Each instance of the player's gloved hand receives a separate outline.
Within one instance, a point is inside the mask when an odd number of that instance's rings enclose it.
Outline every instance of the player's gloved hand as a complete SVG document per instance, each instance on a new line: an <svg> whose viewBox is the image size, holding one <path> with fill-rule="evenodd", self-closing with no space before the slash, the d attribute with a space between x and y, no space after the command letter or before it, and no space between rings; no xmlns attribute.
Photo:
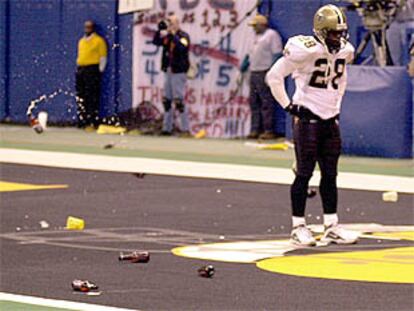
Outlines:
<svg viewBox="0 0 414 311"><path fill-rule="evenodd" d="M295 116L300 117L301 115L301 106L300 106L290 103L284 110L293 116Z"/></svg>

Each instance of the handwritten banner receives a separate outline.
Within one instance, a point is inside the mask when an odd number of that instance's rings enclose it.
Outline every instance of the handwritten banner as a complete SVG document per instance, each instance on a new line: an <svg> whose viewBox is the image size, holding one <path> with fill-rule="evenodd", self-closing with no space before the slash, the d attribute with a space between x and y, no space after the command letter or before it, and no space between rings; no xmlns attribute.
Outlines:
<svg viewBox="0 0 414 311"><path fill-rule="evenodd" d="M159 110L163 112L162 104L164 75L160 68L161 56L161 48L152 44L152 39L159 21L173 12L180 18L181 28L189 34L191 39L190 56L190 62L198 69L195 78L187 82L185 101L189 111L190 127L193 134L204 128L209 137L222 137L226 138L243 136L247 135L250 128L250 112L248 100L249 89L245 80L237 89L238 69L241 61L247 53L253 41L254 32L247 24L247 19L237 26L245 16L256 4L257 0L245 0L241 1L231 0L156 0L154 10L136 13L134 17L133 44L133 106L137 107L141 102L148 101L155 105ZM231 30L233 30L229 36L224 36Z"/></svg>

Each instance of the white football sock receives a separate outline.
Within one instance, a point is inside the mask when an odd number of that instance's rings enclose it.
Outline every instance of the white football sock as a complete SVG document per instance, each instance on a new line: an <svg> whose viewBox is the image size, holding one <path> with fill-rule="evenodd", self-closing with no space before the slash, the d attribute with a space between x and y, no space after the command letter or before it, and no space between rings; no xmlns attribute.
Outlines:
<svg viewBox="0 0 414 311"><path fill-rule="evenodd" d="M292 224L293 228L297 227L301 225L306 225L305 217L297 217L293 216L292 219Z"/></svg>
<svg viewBox="0 0 414 311"><path fill-rule="evenodd" d="M324 226L327 227L331 226L332 225L337 225L338 223L338 216L335 212L335 214L325 214L323 215L324 221Z"/></svg>

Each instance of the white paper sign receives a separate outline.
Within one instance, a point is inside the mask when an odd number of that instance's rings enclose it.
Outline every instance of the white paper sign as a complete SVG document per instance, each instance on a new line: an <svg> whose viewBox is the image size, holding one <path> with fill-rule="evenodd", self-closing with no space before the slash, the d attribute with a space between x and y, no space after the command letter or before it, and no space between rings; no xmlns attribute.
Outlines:
<svg viewBox="0 0 414 311"><path fill-rule="evenodd" d="M153 10L137 13L134 17L133 52L133 107L137 106L144 101L150 101L162 112L162 105L164 74L161 70L161 58L162 48L151 43L159 21L171 13L175 13L180 19L181 29L189 34L191 40L190 55L190 62L198 67L197 76L192 80L188 80L185 99L189 112L191 133L195 133L204 128L209 137L228 137L245 136L250 130L250 112L248 100L248 86L246 82L236 91L236 81L239 74L239 66L254 40L254 33L252 28L248 26L248 21L257 13L254 12L238 26L237 25L256 4L257 0L245 0L241 1L231 0L156 0ZM225 36L231 30L235 30L219 44L221 38ZM232 94L234 98L228 102Z"/></svg>
<svg viewBox="0 0 414 311"><path fill-rule="evenodd" d="M118 13L119 14L123 14L135 12L143 10L148 10L153 8L154 6L154 0L119 0Z"/></svg>

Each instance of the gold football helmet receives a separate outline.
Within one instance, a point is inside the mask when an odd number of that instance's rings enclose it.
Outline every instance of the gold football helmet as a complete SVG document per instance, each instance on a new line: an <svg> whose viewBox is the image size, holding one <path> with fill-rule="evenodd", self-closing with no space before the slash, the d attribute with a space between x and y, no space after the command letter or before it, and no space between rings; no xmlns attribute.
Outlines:
<svg viewBox="0 0 414 311"><path fill-rule="evenodd" d="M316 37L323 43L327 44L329 49L339 49L340 45L342 39L346 39L347 35L347 29L348 29L346 16L342 10L334 5L330 4L321 7L317 11L314 16L313 26L313 30ZM330 33L338 34L335 36L330 36Z"/></svg>

